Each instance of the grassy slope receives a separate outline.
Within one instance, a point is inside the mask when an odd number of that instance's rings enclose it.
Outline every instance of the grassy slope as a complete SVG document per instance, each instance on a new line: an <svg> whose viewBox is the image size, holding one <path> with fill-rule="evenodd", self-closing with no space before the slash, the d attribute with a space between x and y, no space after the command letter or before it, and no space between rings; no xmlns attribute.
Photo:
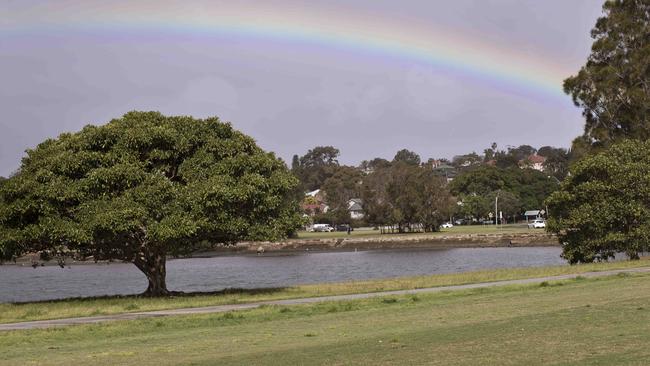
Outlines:
<svg viewBox="0 0 650 366"><path fill-rule="evenodd" d="M268 307L244 312L145 320L73 327L55 330L23 331L0 333L0 365L33 364L54 365L86 364L163 365L187 364L202 365L285 365L289 364L324 365L353 364L357 365L412 364L455 365L611 365L616 364L645 365L650 354L648 324L650 320L650 274L576 280L546 285L513 286L457 292L289 307Z"/></svg>
<svg viewBox="0 0 650 366"><path fill-rule="evenodd" d="M75 299L60 301L18 304L0 304L0 323L18 322L22 321L111 314L155 310L239 303L269 300L382 291L442 286L524 278L528 278L613 269L641 267L650 266L650 260L645 259L640 261L605 263L574 266L563 266L493 270L451 274L364 281L296 286L282 289L228 294L164 298L117 297L98 299Z"/></svg>
<svg viewBox="0 0 650 366"><path fill-rule="evenodd" d="M380 234L379 230L355 230L349 235L345 232L307 232L303 231L298 233L298 239L320 239L333 238L362 237L366 238L373 237L383 237L414 236L412 235L423 236L431 236L433 237L445 235L478 234L519 234L544 233L544 229L530 229L524 224L510 224L506 225L500 225L497 227L493 225L470 225L456 226L447 229L443 229L439 232L429 233L395 234Z"/></svg>

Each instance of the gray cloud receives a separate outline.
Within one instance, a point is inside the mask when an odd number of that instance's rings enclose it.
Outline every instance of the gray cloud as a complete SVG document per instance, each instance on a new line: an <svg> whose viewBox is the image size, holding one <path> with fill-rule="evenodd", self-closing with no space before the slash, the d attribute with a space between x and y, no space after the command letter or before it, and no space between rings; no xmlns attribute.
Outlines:
<svg viewBox="0 0 650 366"><path fill-rule="evenodd" d="M458 76L449 70L374 52L359 52L316 45L254 39L233 39L217 36L190 36L170 33L153 35L43 34L8 34L0 34L0 111L0 175L6 175L18 167L24 150L66 131L76 131L88 123L103 123L130 110L158 110L167 114L188 114L200 117L217 115L254 137L264 147L287 159L317 145L331 144L341 149L343 162L354 164L376 156L391 157L399 148L409 148L421 154L423 158L449 156L474 150L480 151L494 140L502 146L524 144L566 146L582 129L582 118L567 96L565 103L497 88L480 80ZM591 43L588 33L600 12L600 1L468 1L442 2L346 1L327 2L328 7L353 7L369 16L391 16L416 22L434 22L450 29L457 29L489 42L508 46L537 57L547 58L576 71L584 61ZM290 2L278 1L279 6Z"/></svg>

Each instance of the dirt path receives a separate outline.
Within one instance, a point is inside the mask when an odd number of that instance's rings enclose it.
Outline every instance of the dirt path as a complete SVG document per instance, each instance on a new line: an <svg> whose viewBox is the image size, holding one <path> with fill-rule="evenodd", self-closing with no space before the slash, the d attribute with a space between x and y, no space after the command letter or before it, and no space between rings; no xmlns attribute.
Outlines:
<svg viewBox="0 0 650 366"><path fill-rule="evenodd" d="M0 324L0 331L37 329L84 324L90 324L111 321L128 320L179 315L206 314L251 309L266 305L296 305L335 301L341 301L372 298L376 297L415 294L431 293L500 286L540 283L546 281L553 281L571 279L578 277L588 278L609 276L624 273L650 273L650 268L637 268L635 269L628 269L593 272L524 279L489 282L417 289L391 291L331 296L293 299L258 302L245 304L223 305L193 308L185 308L98 316L34 321L15 323Z"/></svg>

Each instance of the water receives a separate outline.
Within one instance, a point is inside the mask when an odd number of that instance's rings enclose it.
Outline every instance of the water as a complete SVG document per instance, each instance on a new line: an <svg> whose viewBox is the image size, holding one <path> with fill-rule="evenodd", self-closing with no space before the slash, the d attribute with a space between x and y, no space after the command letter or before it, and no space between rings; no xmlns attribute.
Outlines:
<svg viewBox="0 0 650 366"><path fill-rule="evenodd" d="M525 247L521 248L466 248L435 250L376 250L353 252L317 252L266 254L262 256L247 255L169 260L167 264L167 281L169 290L190 291L214 291L226 288L249 288L278 287L302 284L460 272L494 268L543 266L567 264L560 256L561 247ZM130 263L113 263L109 264L82 264L63 269L57 266L50 266L34 268L9 265L0 266L0 302L20 302L64 298L124 294L136 294L145 290L147 285L145 276Z"/></svg>

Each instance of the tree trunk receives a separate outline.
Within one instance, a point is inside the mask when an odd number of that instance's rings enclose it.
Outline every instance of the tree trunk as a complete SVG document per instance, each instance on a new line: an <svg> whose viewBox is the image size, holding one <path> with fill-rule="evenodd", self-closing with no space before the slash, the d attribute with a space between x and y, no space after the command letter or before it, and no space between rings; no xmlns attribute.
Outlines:
<svg viewBox="0 0 650 366"><path fill-rule="evenodd" d="M166 255L162 252L153 252L147 250L139 255L134 261L135 266L142 271L146 276L148 280L148 289L142 294L145 296L150 296L154 297L159 296L164 296L169 294L166 285Z"/></svg>

